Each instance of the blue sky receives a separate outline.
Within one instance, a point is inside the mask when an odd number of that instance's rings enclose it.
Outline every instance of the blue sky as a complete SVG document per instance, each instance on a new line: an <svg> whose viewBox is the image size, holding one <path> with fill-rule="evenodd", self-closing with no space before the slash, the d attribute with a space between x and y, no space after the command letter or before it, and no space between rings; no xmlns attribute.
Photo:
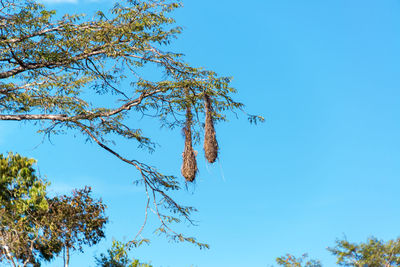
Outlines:
<svg viewBox="0 0 400 267"><path fill-rule="evenodd" d="M333 245L336 238L346 237L351 241L363 241L372 234L385 240L398 237L400 219L398 189L400 185L400 16L400 0L374 0L305 0L185 1L183 8L175 12L176 21L184 27L184 32L173 45L174 50L185 53L189 63L211 69L222 75L234 77L233 85L238 89L237 99L245 103L248 112L264 115L266 122L257 126L249 125L244 115L216 127L221 150L220 159L215 166L206 165L200 157L200 175L195 185L179 193L176 197L200 210L194 217L200 222L198 227L181 226L177 228L211 244L211 250L201 251L191 245L170 243L162 237L151 235L157 221L151 218L144 236L152 238L152 244L138 249L131 254L143 261L150 261L157 267L269 266L279 256L289 253L297 255L308 252L312 258L318 258L327 266L334 266L335 259L325 248ZM106 250L113 238L128 240L137 233L144 216L145 194L130 183L138 176L133 170L97 147L72 134L54 137L50 143L41 139L32 126L11 122L0 122L0 147L3 152L12 150L37 159L40 172L52 182L53 193L64 193L89 183L108 206L108 214L111 221L107 228L107 239L100 245L72 255L71 266L94 266L93 256ZM179 133L149 126L147 132L162 145L152 156L136 150L136 144L119 143L121 150L159 167L167 173L179 173L184 139ZM85 12L109 6L111 1L47 1L46 5L61 12ZM48 266L62 266L55 262Z"/></svg>

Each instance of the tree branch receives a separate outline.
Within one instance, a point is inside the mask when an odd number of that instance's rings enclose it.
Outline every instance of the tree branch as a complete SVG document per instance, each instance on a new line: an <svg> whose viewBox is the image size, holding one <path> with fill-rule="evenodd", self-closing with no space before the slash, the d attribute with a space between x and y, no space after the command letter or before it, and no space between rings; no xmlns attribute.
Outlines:
<svg viewBox="0 0 400 267"><path fill-rule="evenodd" d="M163 91L162 89L160 89L147 93L142 93L141 96L133 100L129 101L118 108L105 112L95 112L97 113L89 112L86 114L73 116L69 116L66 114L22 114L14 115L0 114L0 120L16 121L29 120L49 120L67 122L67 121L74 122L81 120L91 119L103 117L110 117L119 113L130 110L131 108L140 104L143 100L145 98Z"/></svg>

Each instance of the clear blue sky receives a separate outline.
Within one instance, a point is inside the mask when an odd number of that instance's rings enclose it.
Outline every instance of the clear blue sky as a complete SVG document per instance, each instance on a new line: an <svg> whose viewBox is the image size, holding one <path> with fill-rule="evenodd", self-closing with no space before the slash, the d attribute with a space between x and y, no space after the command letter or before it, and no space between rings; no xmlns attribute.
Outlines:
<svg viewBox="0 0 400 267"><path fill-rule="evenodd" d="M400 95L400 0L394 0L246 0L207 0L197 1L185 0L183 8L175 12L178 23L184 27L184 32L172 47L177 51L185 52L188 63L214 70L220 74L234 77L233 85L238 89L237 99L245 103L249 112L264 115L266 122L258 126L249 125L244 116L216 127L221 150L220 161L214 166L209 166L200 158L200 175L196 184L176 197L198 208L199 227L177 227L211 245L211 250L201 251L191 245L170 243L162 237L151 235L157 221L151 218L144 236L152 238L152 244L133 251L133 255L144 261L150 261L157 267L269 266L279 256L289 253L299 255L307 251L311 257L320 259L326 266L334 266L335 259L325 248L333 245L336 238L346 237L351 241L363 241L372 234L385 240L398 237L400 220ZM107 228L107 239L100 245L72 255L71 266L94 266L94 257L111 245L112 238L129 240L138 231L144 215L145 194L130 183L138 177L133 170L96 146L72 135L56 136L37 147L42 139L29 124L0 121L0 146L2 153L11 150L37 159L40 172L52 182L53 192L64 192L89 183L108 205L109 224ZM149 155L135 150L137 145L125 142L118 144L122 151L158 166L165 172L179 174L184 138L178 133L151 127L146 131L162 145L155 154ZM62 12L84 12L109 6L111 1L60 1L46 5ZM62 266L54 263L48 266Z"/></svg>

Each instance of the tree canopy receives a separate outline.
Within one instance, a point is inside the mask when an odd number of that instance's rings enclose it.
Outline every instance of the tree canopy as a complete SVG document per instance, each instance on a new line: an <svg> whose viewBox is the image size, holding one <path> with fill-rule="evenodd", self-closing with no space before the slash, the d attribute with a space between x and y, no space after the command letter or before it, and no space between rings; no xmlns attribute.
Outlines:
<svg viewBox="0 0 400 267"><path fill-rule="evenodd" d="M127 251L130 248L126 246L128 245L114 240L111 248L107 250L106 254L102 253L100 256L95 258L97 266L102 267L153 267L152 265L144 263L140 263L138 259L129 259Z"/></svg>
<svg viewBox="0 0 400 267"><path fill-rule="evenodd" d="M400 266L400 238L399 238L385 242L374 237L370 237L366 242L357 244L346 240L337 240L335 247L327 248L331 253L337 257L337 263L342 266L353 266L357 267L368 266L374 267L383 266L387 267L392 266Z"/></svg>
<svg viewBox="0 0 400 267"><path fill-rule="evenodd" d="M308 255L304 254L300 257L296 257L290 254L287 254L287 255L280 257L279 256L276 260L277 264L284 267L322 267L322 265L319 260L308 259Z"/></svg>
<svg viewBox="0 0 400 267"><path fill-rule="evenodd" d="M6 260L15 267L19 260L24 267L29 263L37 264L39 255L46 258L49 253L41 253L44 244L48 241L41 231L47 222L45 217L38 215L42 214L48 210L48 204L45 191L47 184L36 176L33 166L34 160L11 154L5 157L0 154L0 254L0 260ZM53 249L56 253L60 251L59 247Z"/></svg>
<svg viewBox="0 0 400 267"><path fill-rule="evenodd" d="M105 207L101 200L92 199L91 189L87 187L80 190L75 190L71 196L66 195L53 197L48 196L46 190L48 183L37 176L33 165L35 161L10 152L7 156L0 155L0 262L6 261L12 266L39 266L43 260L50 261L64 249L65 253L65 266L68 266L69 256L69 249L77 249L81 251L83 245L93 245L99 242L104 236L104 227L108 220L104 213Z"/></svg>
<svg viewBox="0 0 400 267"><path fill-rule="evenodd" d="M73 131L78 132L124 162L134 167L140 176L148 198L146 210L151 204L161 223L159 230L175 240L188 241L203 247L207 246L172 230L167 224L178 221L180 216L191 222L190 214L195 208L179 205L167 192L180 189L180 179L175 176L162 174L158 169L130 156L119 153L117 148L110 145L118 136L137 142L138 146L153 151L156 141L143 134L143 129L131 120L143 116L157 120L160 126L170 128L184 128L185 142L183 157L182 174L188 182L193 181L197 173L196 154L192 146L201 140L201 133L205 133L205 152L208 162L215 162L219 148L216 139L214 123L226 120L226 112L242 110L243 104L232 99L235 89L230 86L231 78L218 76L215 72L191 66L184 61L181 53L168 51L167 46L181 31L170 14L174 10L181 6L180 2L163 0L139 1L133 0L117 1L111 10L100 10L91 17L73 14L59 15L33 0L0 0L0 121L31 121L37 123L42 134L47 135ZM144 74L148 66L155 71L151 80ZM259 116L247 115L252 123L263 119ZM95 94L101 95L101 101Z"/></svg>
<svg viewBox="0 0 400 267"><path fill-rule="evenodd" d="M345 239L340 239L336 240L336 246L327 248L337 259L337 263L339 266L358 267L389 267L400 266L400 238L386 241L380 240L375 237L371 237L366 240L368 241L358 243L350 242ZM277 258L276 261L278 265L286 267L320 267L324 265L318 260L307 260L307 253L297 258L293 255L287 254L287 255Z"/></svg>

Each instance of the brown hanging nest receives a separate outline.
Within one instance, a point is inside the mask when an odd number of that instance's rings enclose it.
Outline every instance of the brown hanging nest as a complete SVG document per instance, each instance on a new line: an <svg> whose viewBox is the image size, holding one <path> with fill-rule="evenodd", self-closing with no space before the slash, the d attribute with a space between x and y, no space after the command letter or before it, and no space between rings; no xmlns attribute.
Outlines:
<svg viewBox="0 0 400 267"><path fill-rule="evenodd" d="M192 121L192 115L190 107L187 107L186 116L186 124L183 130L184 131L185 139L185 146L183 154L182 153L183 158L183 162L181 170L182 175L184 176L186 181L191 182L193 182L196 176L198 169L197 170L196 154L194 150L193 151L192 140L192 133L191 129Z"/></svg>
<svg viewBox="0 0 400 267"><path fill-rule="evenodd" d="M205 105L205 114L206 112L205 127L204 148L206 160L210 163L214 163L216 160L218 156L218 144L216 138L216 134L214 126L214 123L212 115L212 109L210 97L206 94L205 95L204 99Z"/></svg>

